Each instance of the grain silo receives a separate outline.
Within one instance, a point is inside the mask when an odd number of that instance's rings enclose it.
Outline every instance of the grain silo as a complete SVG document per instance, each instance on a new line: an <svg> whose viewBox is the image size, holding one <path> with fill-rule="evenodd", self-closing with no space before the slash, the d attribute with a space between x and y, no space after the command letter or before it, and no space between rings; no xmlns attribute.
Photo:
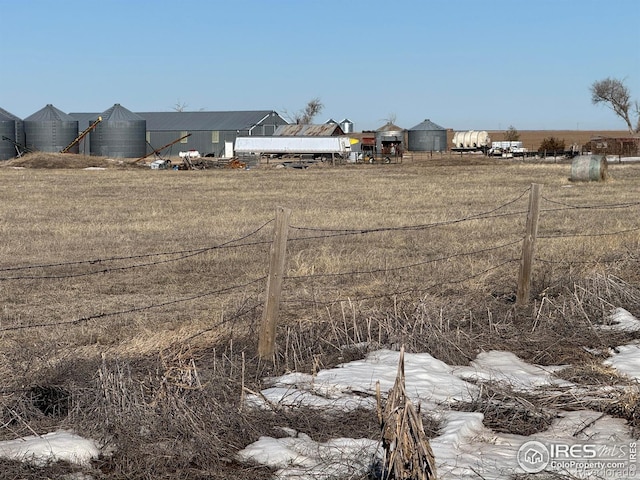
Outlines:
<svg viewBox="0 0 640 480"><path fill-rule="evenodd" d="M426 118L424 121L408 130L407 134L408 140L408 150L417 152L434 151L443 151L447 149L447 130Z"/></svg>
<svg viewBox="0 0 640 480"><path fill-rule="evenodd" d="M121 158L140 158L146 154L146 120L116 103L115 105L100 115L102 120L91 133L90 140L90 147L91 155Z"/></svg>
<svg viewBox="0 0 640 480"><path fill-rule="evenodd" d="M344 118L346 119L341 120L339 124L345 134L353 133L354 131L354 123L348 119Z"/></svg>
<svg viewBox="0 0 640 480"><path fill-rule="evenodd" d="M405 149L405 130L397 126L390 122L376 130L375 138L376 140L376 150L383 155L400 155Z"/></svg>
<svg viewBox="0 0 640 480"><path fill-rule="evenodd" d="M0 113L0 160L7 160L16 156L17 152L15 146L15 120Z"/></svg>
<svg viewBox="0 0 640 480"><path fill-rule="evenodd" d="M13 139L18 145L13 144L12 150L14 154L13 156L17 156L17 152L16 147L21 148L20 154L25 153L26 151L25 144L26 146L24 130L24 125L23 120L9 112L1 108L0 109L0 114L10 119L14 120L15 124L15 133ZM10 136L4 135L8 138Z"/></svg>
<svg viewBox="0 0 640 480"><path fill-rule="evenodd" d="M24 124L26 144L28 149L46 152L59 152L69 145L78 135L78 121L50 104L47 104L44 108L24 119ZM68 153L78 153L78 148L76 144L75 148L70 149Z"/></svg>

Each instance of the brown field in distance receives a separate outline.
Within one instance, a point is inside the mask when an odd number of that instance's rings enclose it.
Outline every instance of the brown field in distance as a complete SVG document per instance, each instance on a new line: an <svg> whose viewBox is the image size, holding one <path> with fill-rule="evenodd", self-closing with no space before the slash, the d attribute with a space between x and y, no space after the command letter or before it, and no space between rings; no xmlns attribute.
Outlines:
<svg viewBox="0 0 640 480"><path fill-rule="evenodd" d="M553 137L565 141L565 145L569 147L574 144L580 145L584 145L589 142L591 138L600 136L617 138L622 137L626 138L630 136L629 132L625 130L528 130L518 130L523 146L531 151L537 151L540 145L545 138ZM505 131L486 130L492 141L503 141L505 138ZM448 149L451 149L453 136L456 131L448 129L447 136Z"/></svg>

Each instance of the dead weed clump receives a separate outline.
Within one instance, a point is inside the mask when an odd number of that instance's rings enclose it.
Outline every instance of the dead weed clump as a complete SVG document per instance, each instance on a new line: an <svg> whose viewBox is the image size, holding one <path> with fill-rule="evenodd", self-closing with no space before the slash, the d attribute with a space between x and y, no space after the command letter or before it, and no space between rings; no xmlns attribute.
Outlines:
<svg viewBox="0 0 640 480"><path fill-rule="evenodd" d="M121 159L112 159L104 157L89 156L85 155L64 153L33 152L11 160L1 163L1 166L8 168L50 169L72 169L95 168L130 168L130 164Z"/></svg>
<svg viewBox="0 0 640 480"><path fill-rule="evenodd" d="M539 396L520 392L515 392L507 386L489 382L480 384L479 392L476 398L471 402L459 403L454 405L454 409L467 412L478 412L483 414L483 422L486 427L500 433L512 433L527 436L546 430L550 426L555 415L550 409L542 407Z"/></svg>

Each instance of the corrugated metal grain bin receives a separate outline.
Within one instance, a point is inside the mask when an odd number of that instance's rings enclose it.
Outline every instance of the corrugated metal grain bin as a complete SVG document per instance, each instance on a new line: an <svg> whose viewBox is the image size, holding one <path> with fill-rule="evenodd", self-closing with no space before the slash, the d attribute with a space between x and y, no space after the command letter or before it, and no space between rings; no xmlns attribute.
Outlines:
<svg viewBox="0 0 640 480"><path fill-rule="evenodd" d="M17 152L14 144L15 140L15 121L12 119L0 113L0 160L7 160L16 156Z"/></svg>
<svg viewBox="0 0 640 480"><path fill-rule="evenodd" d="M406 130L399 127L389 122L388 123L376 130L375 138L376 140L376 147L378 152L386 155L398 153L398 146L401 150L405 150L405 136Z"/></svg>
<svg viewBox="0 0 640 480"><path fill-rule="evenodd" d="M447 130L427 119L407 131L408 142L408 149L411 151L444 151L447 147Z"/></svg>
<svg viewBox="0 0 640 480"><path fill-rule="evenodd" d="M24 129L24 125L23 120L11 113L1 108L0 109L0 114L10 119L14 120L15 124L15 132L14 141L20 145L24 147L26 145L25 138ZM16 155L15 145L13 148L14 156Z"/></svg>
<svg viewBox="0 0 640 480"><path fill-rule="evenodd" d="M90 147L91 155L119 158L140 158L146 154L146 121L140 116L126 109L119 104L115 105L101 114L102 122L97 125L90 137Z"/></svg>
<svg viewBox="0 0 640 480"><path fill-rule="evenodd" d="M45 152L59 152L70 144L78 135L78 121L50 104L47 104L44 108L24 119L24 124L26 143L27 148L34 150ZM77 145L68 152L71 153L78 153Z"/></svg>
<svg viewBox="0 0 640 480"><path fill-rule="evenodd" d="M345 134L352 133L354 132L354 123L348 119L344 118L339 124Z"/></svg>

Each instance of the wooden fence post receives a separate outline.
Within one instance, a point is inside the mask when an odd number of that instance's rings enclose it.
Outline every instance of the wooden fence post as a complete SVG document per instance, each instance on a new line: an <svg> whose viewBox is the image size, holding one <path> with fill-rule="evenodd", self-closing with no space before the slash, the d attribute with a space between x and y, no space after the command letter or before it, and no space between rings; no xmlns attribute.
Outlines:
<svg viewBox="0 0 640 480"><path fill-rule="evenodd" d="M276 219L273 242L270 249L269 268L269 275L267 280L266 297L259 337L258 353L261 359L266 360L272 358L275 350L275 341L277 320L284 274L286 254L286 249L289 221L291 210L283 207L277 207L276 212Z"/></svg>
<svg viewBox="0 0 640 480"><path fill-rule="evenodd" d="M516 301L518 305L524 306L528 303L529 299L532 272L535 242L537 235L540 205L540 191L542 186L539 184L531 184L528 212L526 224L526 232L523 241L521 262L519 272Z"/></svg>

